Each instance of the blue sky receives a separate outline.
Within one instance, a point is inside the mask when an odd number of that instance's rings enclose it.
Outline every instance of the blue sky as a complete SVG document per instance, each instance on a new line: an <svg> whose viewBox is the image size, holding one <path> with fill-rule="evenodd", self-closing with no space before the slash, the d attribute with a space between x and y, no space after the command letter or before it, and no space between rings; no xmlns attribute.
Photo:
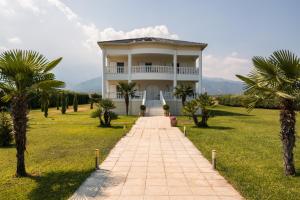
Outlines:
<svg viewBox="0 0 300 200"><path fill-rule="evenodd" d="M116 39L131 37L154 36L209 43L204 53L203 74L210 77L218 77L235 80L235 73L247 74L251 67L251 57L255 55L267 56L277 49L289 49L300 55L300 28L299 24L300 14L298 10L300 6L300 1L292 0L184 0L100 0L0 0L0 51L15 48L22 48L38 50L51 59L56 57L63 56L63 61L56 71L57 77L72 84L80 82L100 75L101 53L96 44L97 40Z"/></svg>

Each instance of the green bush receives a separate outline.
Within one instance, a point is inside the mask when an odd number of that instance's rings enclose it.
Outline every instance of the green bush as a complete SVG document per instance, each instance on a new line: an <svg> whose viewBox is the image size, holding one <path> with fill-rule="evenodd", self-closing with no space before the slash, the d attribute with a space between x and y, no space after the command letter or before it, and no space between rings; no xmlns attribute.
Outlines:
<svg viewBox="0 0 300 200"><path fill-rule="evenodd" d="M165 104L164 106L163 104L163 108L165 111L169 110L169 105Z"/></svg>
<svg viewBox="0 0 300 200"><path fill-rule="evenodd" d="M61 109L61 113L64 114L66 113L67 107L67 99L65 93L63 92L61 96L61 106L62 104Z"/></svg>
<svg viewBox="0 0 300 200"><path fill-rule="evenodd" d="M13 129L11 120L9 116L6 112L2 111L0 113L0 146L9 146L11 143L13 139Z"/></svg>
<svg viewBox="0 0 300 200"><path fill-rule="evenodd" d="M144 105L140 105L140 109L141 111L145 111L146 110L146 106Z"/></svg>
<svg viewBox="0 0 300 200"><path fill-rule="evenodd" d="M220 105L230 106L237 107L246 107L247 105L247 103L250 97L246 95L220 95L222 96L217 96L216 99ZM279 109L280 107L280 105L278 99L266 99L258 101L255 107L258 108L275 109Z"/></svg>
<svg viewBox="0 0 300 200"><path fill-rule="evenodd" d="M77 112L78 108L78 105L77 94L75 94L73 100L73 108L74 112Z"/></svg>

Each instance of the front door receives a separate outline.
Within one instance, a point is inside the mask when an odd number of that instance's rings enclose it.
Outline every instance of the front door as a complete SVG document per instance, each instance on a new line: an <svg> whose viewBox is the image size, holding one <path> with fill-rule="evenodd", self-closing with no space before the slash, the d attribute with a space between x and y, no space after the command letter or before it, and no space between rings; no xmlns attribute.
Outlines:
<svg viewBox="0 0 300 200"><path fill-rule="evenodd" d="M159 92L160 92L158 87L154 85L149 85L146 89L146 91L147 95L146 93L147 100L159 100L159 96L160 96Z"/></svg>

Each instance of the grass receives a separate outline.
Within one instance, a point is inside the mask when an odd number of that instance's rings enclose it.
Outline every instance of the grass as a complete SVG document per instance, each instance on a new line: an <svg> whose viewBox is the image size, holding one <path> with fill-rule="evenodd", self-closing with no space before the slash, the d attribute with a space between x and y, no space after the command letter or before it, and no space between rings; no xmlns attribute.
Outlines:
<svg viewBox="0 0 300 200"><path fill-rule="evenodd" d="M179 117L179 127L187 126L188 137L201 151L206 158L211 159L211 149L217 149L217 170L247 199L252 199L261 200L266 199L271 200L283 200L300 199L300 174L298 173L296 177L287 177L284 175L281 143L279 133L279 110L274 110L256 109L249 113L243 108L218 106L213 109L214 117L210 118L208 122L211 128L198 128L194 127L191 120L187 117ZM295 161L298 171L300 171L300 152L299 143L298 141L295 150ZM300 123L297 123L297 130L300 130ZM300 116L296 119L300 122Z"/></svg>
<svg viewBox="0 0 300 200"><path fill-rule="evenodd" d="M14 176L16 165L16 151L14 147L6 148L0 148L0 199L30 199L34 200L49 199L67 199L80 185L89 175L94 169L95 164L94 149L99 148L101 153L101 159L103 160L116 143L131 126L137 117L129 116L120 116L119 119L113 121L113 127L109 128L98 128L98 119L94 119L89 117L90 111L88 105L80 105L77 114L70 107L67 114L63 115L55 109L49 109L49 118L44 118L42 113L38 110L31 111L29 117L29 127L27 144L26 161L27 172L32 175L25 178L15 178ZM122 128L126 124L126 131Z"/></svg>

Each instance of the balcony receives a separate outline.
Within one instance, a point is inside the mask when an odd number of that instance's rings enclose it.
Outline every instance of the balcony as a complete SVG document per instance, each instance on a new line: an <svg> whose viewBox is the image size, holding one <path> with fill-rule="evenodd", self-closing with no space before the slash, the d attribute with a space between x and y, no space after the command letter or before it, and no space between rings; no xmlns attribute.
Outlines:
<svg viewBox="0 0 300 200"><path fill-rule="evenodd" d="M158 65L144 66L140 65L142 66L132 66L131 71L131 79L134 80L173 80L174 76L174 70L173 66L164 66ZM128 78L128 72L129 74L128 66L107 66L105 69L105 74L107 74L107 80L127 80ZM199 77L199 69L195 67L177 67L176 71L177 75L177 80L191 80L198 81Z"/></svg>

